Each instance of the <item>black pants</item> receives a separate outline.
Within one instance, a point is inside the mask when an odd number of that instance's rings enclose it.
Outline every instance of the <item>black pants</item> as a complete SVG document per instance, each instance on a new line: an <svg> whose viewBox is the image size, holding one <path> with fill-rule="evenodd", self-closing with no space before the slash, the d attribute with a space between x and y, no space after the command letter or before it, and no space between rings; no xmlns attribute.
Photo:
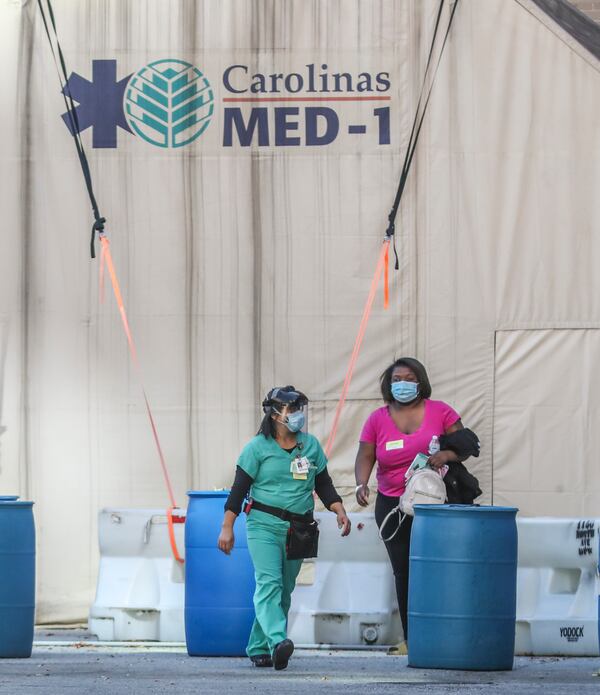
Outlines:
<svg viewBox="0 0 600 695"><path fill-rule="evenodd" d="M392 567L395 579L396 592L405 639L408 639L408 623L407 616L408 594L410 535L413 517L407 516L403 522L397 534L385 545ZM385 517L392 509L398 505L399 497L389 497L379 492L376 499L375 512L375 519L380 528ZM390 536L397 527L399 517L395 515L387 523L383 533L384 537Z"/></svg>

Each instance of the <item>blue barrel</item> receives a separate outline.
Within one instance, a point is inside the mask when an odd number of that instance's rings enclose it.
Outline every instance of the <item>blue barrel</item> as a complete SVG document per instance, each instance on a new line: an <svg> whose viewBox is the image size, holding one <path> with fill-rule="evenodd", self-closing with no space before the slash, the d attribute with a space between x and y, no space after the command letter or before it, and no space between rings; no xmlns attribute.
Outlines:
<svg viewBox="0 0 600 695"><path fill-rule="evenodd" d="M189 500L185 529L185 625L187 650L190 656L244 656L254 617L253 597L255 586L254 571L247 545L245 514L240 514L234 526L235 544L229 557L217 549L217 541L221 528L225 502L228 496L227 491L203 492L188 492Z"/></svg>
<svg viewBox="0 0 600 695"><path fill-rule="evenodd" d="M0 495L0 502L14 501L18 500L18 496L12 495Z"/></svg>
<svg viewBox="0 0 600 695"><path fill-rule="evenodd" d="M408 664L413 667L470 670L510 670L513 666L516 612L517 544L516 508L457 505L416 505L410 544L408 619Z"/></svg>
<svg viewBox="0 0 600 695"><path fill-rule="evenodd" d="M26 658L31 656L34 630L35 598L35 532L32 502L5 499L0 502L0 658Z"/></svg>

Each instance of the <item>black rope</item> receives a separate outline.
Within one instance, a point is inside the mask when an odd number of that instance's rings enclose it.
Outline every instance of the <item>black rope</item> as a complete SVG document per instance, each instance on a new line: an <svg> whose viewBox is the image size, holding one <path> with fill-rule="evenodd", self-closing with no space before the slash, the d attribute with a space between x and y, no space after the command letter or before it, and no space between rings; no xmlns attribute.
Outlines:
<svg viewBox="0 0 600 695"><path fill-rule="evenodd" d="M46 0L50 20L56 43L56 51L53 42L47 17L41 0L38 0L38 4L56 68L67 113L76 149L95 220L92 229L90 247L91 258L95 258L95 243L96 233L103 234L106 219L101 216L93 188L91 172L81 137L75 103L68 84L68 74L62 49L58 37L54 12L52 7L51 0ZM58 50L58 60L56 54Z"/></svg>
<svg viewBox="0 0 600 695"><path fill-rule="evenodd" d="M419 97L399 182L393 205L388 217L389 224L386 233L387 239L391 238L393 242L393 248L395 256L395 269L399 270L399 263L395 239L395 221L408 176L427 109L441 60L459 1L455 0L450 16L439 55L428 92L421 113L420 112L428 74L432 59L445 0L440 0L431 44L425 70L423 81Z"/></svg>

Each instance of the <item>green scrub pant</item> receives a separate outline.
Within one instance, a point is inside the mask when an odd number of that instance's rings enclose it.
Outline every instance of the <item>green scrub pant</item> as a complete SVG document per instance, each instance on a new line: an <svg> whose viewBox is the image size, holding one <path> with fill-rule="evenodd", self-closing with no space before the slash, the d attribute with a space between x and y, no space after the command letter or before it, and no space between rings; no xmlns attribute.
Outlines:
<svg viewBox="0 0 600 695"><path fill-rule="evenodd" d="M256 586L254 596L255 618L246 651L249 657L261 654L272 654L275 646L287 637L287 617L291 602L291 595L293 588L303 560L287 560L285 548L288 524L274 518L273 522L253 519L251 515L247 523L247 539L249 551L254 565Z"/></svg>

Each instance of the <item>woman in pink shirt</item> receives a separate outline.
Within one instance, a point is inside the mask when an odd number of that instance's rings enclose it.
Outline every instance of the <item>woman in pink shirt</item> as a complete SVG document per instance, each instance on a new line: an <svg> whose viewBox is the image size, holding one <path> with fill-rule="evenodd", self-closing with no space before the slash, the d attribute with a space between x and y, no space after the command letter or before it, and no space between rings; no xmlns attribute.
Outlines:
<svg viewBox="0 0 600 695"><path fill-rule="evenodd" d="M363 427L355 464L356 490L357 501L362 506L367 506L369 499L368 481L377 461L377 496L375 506L376 523L380 526L386 515L396 506L405 489L405 473L418 453L428 454L432 437L450 433L463 428L459 415L453 408L441 401L431 400L431 386L424 366L415 358L400 358L389 366L381 376L381 391L385 405L371 413ZM394 572L397 596L405 640L408 639L407 607L408 593L409 547L412 517L408 516L402 524L398 533L385 544ZM436 470L459 458L454 452L446 450L432 454L428 464ZM386 534L394 530L391 522L387 525Z"/></svg>

